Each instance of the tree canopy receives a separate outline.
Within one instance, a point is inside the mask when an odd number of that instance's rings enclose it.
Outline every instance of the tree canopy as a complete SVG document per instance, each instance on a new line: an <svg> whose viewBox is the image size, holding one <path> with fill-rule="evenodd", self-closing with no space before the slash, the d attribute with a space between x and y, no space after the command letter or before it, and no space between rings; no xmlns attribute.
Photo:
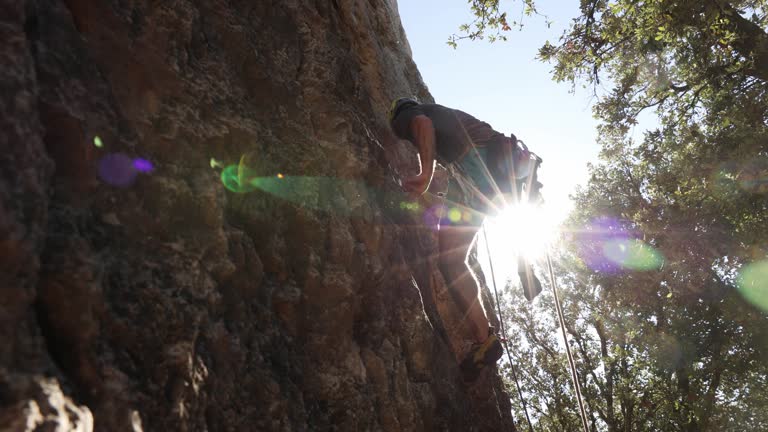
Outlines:
<svg viewBox="0 0 768 432"><path fill-rule="evenodd" d="M557 274L562 282L569 333L594 430L767 430L768 374L768 142L768 41L766 1L620 0L582 0L579 14L558 40L546 43L539 51L540 59L553 65L553 79L595 89L594 114L600 121L601 160L592 167L589 182L575 194L576 208L568 222ZM521 379L534 418L541 430L578 430L580 426L562 351L554 338L551 299L546 294L529 305L516 294L505 305ZM448 43L506 31L512 26L497 1L470 1L476 21ZM657 115L659 126L635 141L630 133L644 110ZM538 13L534 4L524 3L524 13Z"/></svg>

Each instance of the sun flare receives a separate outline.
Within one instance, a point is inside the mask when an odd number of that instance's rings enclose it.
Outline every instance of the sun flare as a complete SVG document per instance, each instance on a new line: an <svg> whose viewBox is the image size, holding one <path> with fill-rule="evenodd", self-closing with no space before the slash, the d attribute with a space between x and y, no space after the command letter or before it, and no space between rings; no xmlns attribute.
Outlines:
<svg viewBox="0 0 768 432"><path fill-rule="evenodd" d="M493 259L503 261L514 260L519 254L532 261L542 258L546 253L550 245L557 239L559 220L552 212L548 212L545 207L524 204L507 207L499 216L487 221L487 226L490 248Z"/></svg>

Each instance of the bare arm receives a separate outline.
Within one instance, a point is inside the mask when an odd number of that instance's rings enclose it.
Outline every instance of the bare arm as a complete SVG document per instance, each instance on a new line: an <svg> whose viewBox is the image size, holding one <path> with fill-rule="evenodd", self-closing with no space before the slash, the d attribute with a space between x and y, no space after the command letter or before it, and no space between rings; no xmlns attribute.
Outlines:
<svg viewBox="0 0 768 432"><path fill-rule="evenodd" d="M427 116L421 115L414 117L410 124L411 132L416 145L418 149L421 163L421 173L417 176L410 179L406 180L405 185L406 190L419 194L423 194L427 189L434 173L435 151L435 134L432 122Z"/></svg>
<svg viewBox="0 0 768 432"><path fill-rule="evenodd" d="M418 147L422 168L422 173L429 173L430 179L434 170L435 136L434 128L431 120L426 115L418 115L412 120L410 125L412 134Z"/></svg>

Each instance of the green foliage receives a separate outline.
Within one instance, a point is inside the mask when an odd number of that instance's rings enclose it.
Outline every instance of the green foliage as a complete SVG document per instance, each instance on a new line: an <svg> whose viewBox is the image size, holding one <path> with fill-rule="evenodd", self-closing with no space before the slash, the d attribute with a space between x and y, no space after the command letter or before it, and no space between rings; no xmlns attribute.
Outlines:
<svg viewBox="0 0 768 432"><path fill-rule="evenodd" d="M519 20L510 20L506 11L500 10L499 4L499 0L468 0L474 20L470 23L463 24L458 28L459 32L449 36L447 44L455 49L458 47L458 42L465 39L473 41L486 39L492 43L498 41L506 41L508 37L504 34L510 31L514 28L522 29L524 27L523 20L523 16L539 15L533 0L522 0L522 8ZM546 20L547 26L552 25L550 21Z"/></svg>
<svg viewBox="0 0 768 432"><path fill-rule="evenodd" d="M617 273L601 273L588 266L583 258L583 240L576 234L564 246L557 272L563 287L565 313L594 430L767 430L768 325L766 313L753 305L768 304L761 288L744 301L744 280L763 281L745 270L759 268L768 256L768 48L766 1L698 2L690 0L618 1L582 0L580 14L559 40L541 47L540 58L553 64L553 79L592 88L598 100L593 111L600 122L601 162L592 167L589 182L575 194L576 208L567 225L575 234L597 216L621 220L664 258L664 264L642 272L628 267ZM556 340L551 299L545 293L530 306L520 301L508 302L506 309L522 380L536 420L541 430L578 430L579 422L560 343ZM630 138L641 113L650 109L658 117L658 127L637 140Z"/></svg>

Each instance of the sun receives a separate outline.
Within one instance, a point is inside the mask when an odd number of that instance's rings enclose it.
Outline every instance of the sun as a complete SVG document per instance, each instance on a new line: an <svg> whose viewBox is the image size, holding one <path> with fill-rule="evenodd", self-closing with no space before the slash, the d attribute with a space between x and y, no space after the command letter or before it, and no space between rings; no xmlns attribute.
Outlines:
<svg viewBox="0 0 768 432"><path fill-rule="evenodd" d="M551 244L557 239L559 232L558 226L560 221L554 212L548 211L545 206L536 206L525 204L518 204L504 209L499 216L489 219L486 223L490 252L494 261L511 262L521 255L531 261L535 261L545 256Z"/></svg>

